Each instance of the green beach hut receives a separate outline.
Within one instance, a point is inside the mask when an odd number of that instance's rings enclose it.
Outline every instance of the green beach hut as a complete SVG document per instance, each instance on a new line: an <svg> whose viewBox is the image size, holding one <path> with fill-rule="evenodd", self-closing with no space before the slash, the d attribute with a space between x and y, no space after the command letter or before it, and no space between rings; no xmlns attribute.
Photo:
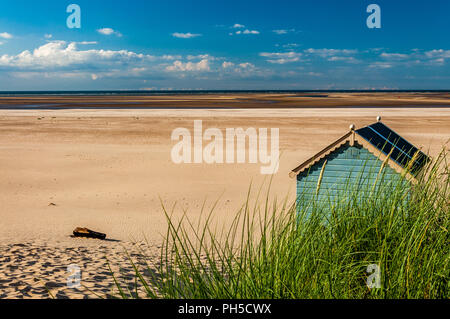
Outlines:
<svg viewBox="0 0 450 319"><path fill-rule="evenodd" d="M313 202L327 208L348 197L348 191L357 192L357 200L366 200L375 193L378 189L389 190L389 185L398 185L398 182L409 184L415 184L422 168L430 159L422 152L391 129L381 122L381 118L379 116L376 123L356 130L353 124L347 133L295 168L290 173L290 178L296 178L297 184L297 202L299 206Z"/></svg>

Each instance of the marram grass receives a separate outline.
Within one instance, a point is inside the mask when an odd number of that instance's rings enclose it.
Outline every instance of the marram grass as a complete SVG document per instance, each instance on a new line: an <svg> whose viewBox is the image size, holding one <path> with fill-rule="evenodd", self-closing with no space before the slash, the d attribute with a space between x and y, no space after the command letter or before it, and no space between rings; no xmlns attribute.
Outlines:
<svg viewBox="0 0 450 319"><path fill-rule="evenodd" d="M212 224L214 208L205 215L202 223L195 223L185 214L177 221L164 209L168 223L165 241L162 249L158 276L147 275L155 272L135 267L137 284L149 298L350 298L449 298L450 285L449 190L449 168L444 150L426 169L425 173L413 187L401 180L397 182L384 182L381 174L376 181L379 185L366 185L365 191L369 196L361 200L361 186L349 185L341 193L337 201L319 205L314 200L298 198L295 204L289 205L286 200L280 204L270 198L268 193L262 200L258 195L251 205L250 194L230 227L218 231ZM369 288L367 284L367 267L372 264L379 266L379 288ZM137 293L125 292L116 281L122 298L135 297Z"/></svg>

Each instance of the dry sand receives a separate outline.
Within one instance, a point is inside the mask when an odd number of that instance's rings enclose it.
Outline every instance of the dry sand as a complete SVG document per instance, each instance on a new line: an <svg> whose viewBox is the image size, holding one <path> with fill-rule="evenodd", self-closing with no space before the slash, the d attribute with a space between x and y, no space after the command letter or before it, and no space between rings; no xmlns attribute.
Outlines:
<svg viewBox="0 0 450 319"><path fill-rule="evenodd" d="M218 225L227 225L244 201L251 181L255 189L271 177L259 174L260 164L174 164L169 154L174 143L170 138L173 128L184 127L192 130L194 119L202 119L204 128L215 127L223 131L227 128L280 128L280 167L272 182L272 195L281 198L295 195L295 180L288 178L289 171L346 132L352 122L358 127L374 122L377 115L381 115L384 122L412 143L435 155L450 137L450 108L449 95L444 93L336 94L330 98L287 95L197 96L119 97L94 97L0 98L0 147L0 298L48 298L44 283L55 297L83 298L109 294L113 285L104 257L108 257L115 271L121 268L130 275L132 270L123 252L124 248L135 252L133 242L147 239L151 266L156 266L166 224L160 201L168 208L177 203L176 217L186 208L190 217L197 218L205 198L209 207L220 197L216 212ZM76 226L88 227L108 234L109 241L83 240L69 237ZM67 265L80 264L83 288L67 288ZM63 103L67 106L63 109L20 109L19 105ZM133 105L133 109L111 109L106 106L114 101L122 103L137 100L149 108ZM219 109L223 102L226 107L239 102L239 109ZM262 101L271 100L271 108L258 108ZM340 105L353 106L372 105L378 107L336 107ZM182 109L168 109L172 104ZM164 109L156 106L164 102ZM408 103L417 107L401 106Z"/></svg>

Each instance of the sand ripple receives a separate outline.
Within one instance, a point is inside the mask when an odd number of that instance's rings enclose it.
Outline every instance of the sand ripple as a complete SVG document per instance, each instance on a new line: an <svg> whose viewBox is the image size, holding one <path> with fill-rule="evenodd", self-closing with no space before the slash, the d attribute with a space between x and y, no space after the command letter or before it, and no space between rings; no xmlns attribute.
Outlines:
<svg viewBox="0 0 450 319"><path fill-rule="evenodd" d="M114 273L126 292L127 288L135 294L135 273L125 251L129 253L131 257L141 270L148 274L149 271L155 272L159 255L152 249L153 256L150 256L148 246L143 243L114 243L90 240L74 239L74 245L57 246L37 241L17 244L0 244L0 299L6 298L10 299L65 298L105 298L118 297L118 291L108 267L108 260ZM68 265L77 265L81 272L80 287L68 287L68 280L72 273L68 272ZM137 293L141 297L145 297L145 293L140 286Z"/></svg>

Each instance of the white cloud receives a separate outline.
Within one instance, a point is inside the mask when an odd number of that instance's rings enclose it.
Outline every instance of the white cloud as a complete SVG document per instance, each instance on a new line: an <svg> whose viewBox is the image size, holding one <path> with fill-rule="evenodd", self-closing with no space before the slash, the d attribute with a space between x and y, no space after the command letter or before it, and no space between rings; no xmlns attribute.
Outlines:
<svg viewBox="0 0 450 319"><path fill-rule="evenodd" d="M351 55L350 57L344 56L333 56L327 59L327 60L332 62L335 61L341 61L351 63L358 63L359 61L353 57Z"/></svg>
<svg viewBox="0 0 450 319"><path fill-rule="evenodd" d="M406 66L410 66L419 64L434 65L439 66L445 64L446 59L450 59L450 50L436 49L424 52L418 49L412 49L410 53L407 54L403 53L388 53L384 52L380 54L381 59L389 63L382 64L382 62L374 64L370 67L386 68L401 65Z"/></svg>
<svg viewBox="0 0 450 319"><path fill-rule="evenodd" d="M232 28L245 28L245 25L239 24L237 23L233 25Z"/></svg>
<svg viewBox="0 0 450 319"><path fill-rule="evenodd" d="M121 37L122 35L121 33L111 28L100 28L102 29L98 29L97 32L104 35L117 35L115 36Z"/></svg>
<svg viewBox="0 0 450 319"><path fill-rule="evenodd" d="M409 58L409 56L408 54L392 53L386 53L384 52L380 54L380 57L387 60L403 60Z"/></svg>
<svg viewBox="0 0 450 319"><path fill-rule="evenodd" d="M43 36L47 39L50 39L54 36L51 34L46 34Z"/></svg>
<svg viewBox="0 0 450 319"><path fill-rule="evenodd" d="M445 59L450 58L450 50L444 50L442 49L436 50L437 49L425 52L426 57L434 59L439 58Z"/></svg>
<svg viewBox="0 0 450 319"><path fill-rule="evenodd" d="M203 59L197 63L192 62L188 62L184 63L178 60L176 61L171 65L166 67L167 72L168 71L183 71L181 72L190 71L210 71L209 61L207 59Z"/></svg>
<svg viewBox="0 0 450 319"><path fill-rule="evenodd" d="M176 32L172 34L173 37L187 39L189 38L193 38L198 37L203 35L199 34L187 33L182 33Z"/></svg>
<svg viewBox="0 0 450 319"><path fill-rule="evenodd" d="M432 64L441 65L445 63L445 59L443 58L438 58L436 59L431 60L430 59L429 64L434 65Z"/></svg>
<svg viewBox="0 0 450 319"><path fill-rule="evenodd" d="M207 72L213 69L217 71L223 70L223 66L232 67L231 61L222 65L222 59L206 54L184 56L180 55L165 55L157 56L141 54L126 50L86 49L77 42L51 41L33 50L26 50L15 55L4 54L0 56L0 67L4 71L19 77L36 77L40 74L45 74L52 77L78 77L95 80L111 77L127 77L136 78L160 76L164 77L177 72ZM82 44L92 44L86 41ZM241 68L249 66L242 64Z"/></svg>
<svg viewBox="0 0 450 319"><path fill-rule="evenodd" d="M259 77L264 76L264 70L260 70L251 63L247 62L232 62L221 57L215 57L209 54L187 55L169 54L157 56L137 53L126 50L115 50L91 49L81 44L92 44L92 42L85 41L81 42L51 41L47 40L46 43L34 49L22 51L15 54L6 54L0 55L0 68L4 76L26 79L30 81L37 79L67 79L88 81L85 83L103 81L107 79L130 79L142 81L176 81L190 76L194 80L206 81L237 77Z"/></svg>
<svg viewBox="0 0 450 319"><path fill-rule="evenodd" d="M288 33L291 32L295 32L295 29L276 29L278 30L273 30L271 31L279 35L283 35Z"/></svg>
<svg viewBox="0 0 450 319"><path fill-rule="evenodd" d="M278 64L283 64L291 62L295 62L299 61L302 54L297 52L291 51L290 52L274 53L263 52L258 55L269 59L266 60L271 63Z"/></svg>
<svg viewBox="0 0 450 319"><path fill-rule="evenodd" d="M246 63L241 63L240 62L239 67L246 69L253 68L256 67L251 63L245 62Z"/></svg>
<svg viewBox="0 0 450 319"><path fill-rule="evenodd" d="M240 63L233 66L235 67L224 68L224 71L228 74L232 74L237 75L240 77L250 77L259 76L263 75L263 71L259 70L254 64L247 62L243 62L245 63Z"/></svg>
<svg viewBox="0 0 450 319"><path fill-rule="evenodd" d="M251 34L255 35L260 34L260 32L256 30L251 30L247 29L243 31L239 31L241 30L235 32L235 34L239 34L237 35L244 34Z"/></svg>
<svg viewBox="0 0 450 319"><path fill-rule="evenodd" d="M340 61L348 63L356 63L360 62L356 58L352 56L358 52L357 50L341 49L315 49L311 48L302 51L302 53L293 51L271 53L265 52L258 54L261 56L267 58L267 62L278 64L283 64L291 62L295 62L300 61L300 58L303 57L318 56L332 62ZM295 44L292 44L283 46L288 48L297 46Z"/></svg>
<svg viewBox="0 0 450 319"><path fill-rule="evenodd" d="M234 66L234 63L225 61L222 63L222 66L224 69L229 68Z"/></svg>
<svg viewBox="0 0 450 319"><path fill-rule="evenodd" d="M352 49L326 49L328 48L318 49L310 48L303 51L306 56L317 57L323 58L331 62L337 62L339 61L349 63L359 63L360 61L354 57L358 52L358 50Z"/></svg>
<svg viewBox="0 0 450 319"><path fill-rule="evenodd" d="M281 50L281 52L259 52L259 62L267 61L263 67L253 64L254 60L240 61L233 57L216 57L203 52L187 55L182 55L172 51L167 54L156 56L125 50L107 50L85 46L98 43L92 41L72 42L43 40L43 45L13 54L0 54L0 66L3 76L2 80L12 77L27 79L44 79L48 78L82 80L81 82L94 85L96 81L100 87L107 78L120 80L131 79L131 83L141 83L145 80L149 81L147 85L160 87L172 85L178 86L180 81L187 78L209 84L213 81L227 81L233 79L275 79L297 77L301 75L312 77L325 77L321 63L322 61L343 61L342 66L337 64L335 77L341 69L358 74L359 69L351 68L346 63L365 61L368 68L382 72L388 72L399 67L413 67L420 64L439 67L449 61L450 50L438 49L426 51L422 50L397 53L362 51L343 49L331 49ZM404 59L403 53L410 57Z"/></svg>
<svg viewBox="0 0 450 319"><path fill-rule="evenodd" d="M84 45L94 45L99 43L96 41L83 41L81 42L77 42L77 44Z"/></svg>
<svg viewBox="0 0 450 319"><path fill-rule="evenodd" d="M188 55L186 58L189 60L202 59L215 60L216 58L208 54L202 54L198 55Z"/></svg>
<svg viewBox="0 0 450 319"><path fill-rule="evenodd" d="M317 55L324 58L341 55L348 55L355 54L359 51L355 50L349 49L325 49L327 48L321 49L315 49L311 48L306 50L303 52L313 55Z"/></svg>
<svg viewBox="0 0 450 319"><path fill-rule="evenodd" d="M9 39L13 38L13 37L10 33L4 32L2 33L0 33L0 38Z"/></svg>
<svg viewBox="0 0 450 319"><path fill-rule="evenodd" d="M161 58L164 60L178 60L182 58L181 55L163 55Z"/></svg>
<svg viewBox="0 0 450 319"><path fill-rule="evenodd" d="M5 54L0 57L0 66L5 66L19 68L31 68L38 69L52 67L86 66L86 64L99 65L111 63L118 64L127 64L133 62L156 59L153 56L140 54L125 50L114 51L112 50L78 50L76 42L67 43L64 41L51 41L39 47L32 52L26 50L16 55L9 55Z"/></svg>
<svg viewBox="0 0 450 319"><path fill-rule="evenodd" d="M109 35L114 34L114 30L111 28L101 28L103 29L98 29L97 32L104 35Z"/></svg>
<svg viewBox="0 0 450 319"><path fill-rule="evenodd" d="M228 61L224 61L221 66L222 66L220 70L218 70L218 75L230 77L237 76L240 78L257 76L261 74L261 71L253 64L248 62L236 63L230 62Z"/></svg>
<svg viewBox="0 0 450 319"><path fill-rule="evenodd" d="M369 68L386 69L392 68L393 66L393 64L386 62L374 62L369 65Z"/></svg>
<svg viewBox="0 0 450 319"><path fill-rule="evenodd" d="M426 64L438 66L442 66L447 61L445 60L450 59L450 50L436 49L428 51L424 52L425 58L429 60L425 62L427 63Z"/></svg>

